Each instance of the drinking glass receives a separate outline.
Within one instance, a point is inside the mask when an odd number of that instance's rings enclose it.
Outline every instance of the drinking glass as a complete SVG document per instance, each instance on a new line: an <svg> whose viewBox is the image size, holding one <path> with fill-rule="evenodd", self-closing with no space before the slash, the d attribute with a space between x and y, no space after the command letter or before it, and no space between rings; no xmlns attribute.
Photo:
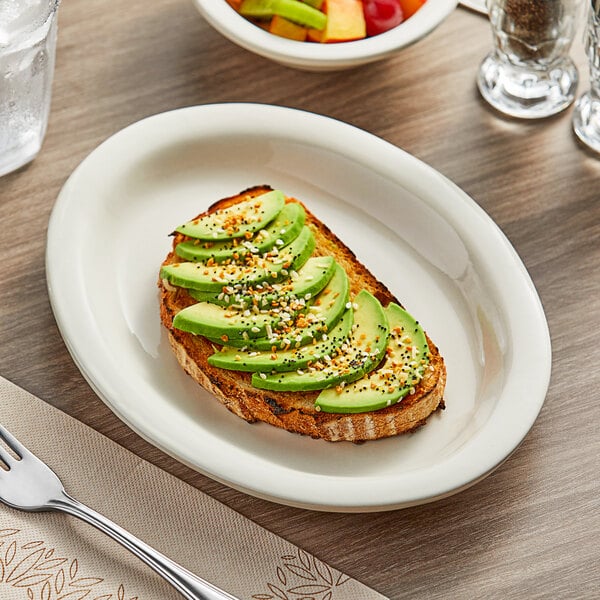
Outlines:
<svg viewBox="0 0 600 600"><path fill-rule="evenodd" d="M50 103L55 56L58 0L0 0L0 176L10 172L33 160L39 152L46 132Z"/></svg>
<svg viewBox="0 0 600 600"><path fill-rule="evenodd" d="M590 71L590 90L585 93L577 100L573 114L573 129L580 140L593 150L600 152L600 0L592 0L589 7L588 24L586 35L586 49L589 61Z"/></svg>
<svg viewBox="0 0 600 600"><path fill-rule="evenodd" d="M483 61L478 72L477 83L483 98L498 111L511 116L523 118L543 118L560 112L573 102L578 80L578 72L569 54L576 30L582 0L486 0L495 48Z"/></svg>

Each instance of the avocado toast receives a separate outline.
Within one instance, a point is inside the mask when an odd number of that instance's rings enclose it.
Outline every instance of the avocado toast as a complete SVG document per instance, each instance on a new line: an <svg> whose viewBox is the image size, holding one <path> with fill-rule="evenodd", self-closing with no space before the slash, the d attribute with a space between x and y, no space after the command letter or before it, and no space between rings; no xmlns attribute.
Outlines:
<svg viewBox="0 0 600 600"><path fill-rule="evenodd" d="M173 235L173 248L161 266L159 280L161 318L178 361L188 374L238 416L250 422L261 421L294 432L331 441L361 442L416 430L436 410L444 407L445 366L436 346L390 291L361 264L351 250L300 202L266 186L257 186L215 203L206 212L177 228Z"/></svg>

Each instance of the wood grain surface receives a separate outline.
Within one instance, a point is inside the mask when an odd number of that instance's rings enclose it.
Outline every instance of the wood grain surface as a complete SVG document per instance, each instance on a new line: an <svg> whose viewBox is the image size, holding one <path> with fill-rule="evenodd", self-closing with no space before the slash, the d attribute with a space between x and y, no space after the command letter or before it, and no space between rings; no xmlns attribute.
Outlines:
<svg viewBox="0 0 600 600"><path fill-rule="evenodd" d="M600 598L600 439L599 435L600 343L600 159L580 146L571 131L571 110L541 122L521 122L502 118L482 103L475 86L475 71L492 44L486 18L459 7L433 34L389 60L345 72L321 74L290 70L241 49L210 28L187 0L64 0L60 10L59 41L51 120L42 153L31 165L0 179L0 374L137 453L393 599L550 598ZM420 158L457 183L500 225L522 258L541 296L554 344L552 381L542 413L521 446L498 470L474 487L442 501L405 510L363 515L318 513L281 506L239 493L194 472L147 444L118 420L91 391L68 354L51 313L45 282L45 236L49 215L60 188L76 165L103 140L123 127L149 115L184 106L229 101L250 101L295 107L330 116L368 130ZM573 52L581 69L580 92L588 87L587 68L579 40Z"/></svg>

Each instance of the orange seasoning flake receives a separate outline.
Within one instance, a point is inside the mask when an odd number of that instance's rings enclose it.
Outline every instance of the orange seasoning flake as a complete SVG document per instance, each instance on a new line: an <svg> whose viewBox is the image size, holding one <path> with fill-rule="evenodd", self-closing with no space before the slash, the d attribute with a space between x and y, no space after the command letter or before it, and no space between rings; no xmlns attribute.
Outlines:
<svg viewBox="0 0 600 600"><path fill-rule="evenodd" d="M297 327L302 329L307 327L309 323L304 315L300 315L296 321L296 325Z"/></svg>

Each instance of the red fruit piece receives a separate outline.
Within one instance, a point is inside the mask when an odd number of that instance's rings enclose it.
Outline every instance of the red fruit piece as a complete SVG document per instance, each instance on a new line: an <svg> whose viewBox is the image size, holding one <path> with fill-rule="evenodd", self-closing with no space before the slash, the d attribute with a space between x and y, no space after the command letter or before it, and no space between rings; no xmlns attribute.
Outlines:
<svg viewBox="0 0 600 600"><path fill-rule="evenodd" d="M402 8L399 0L363 0L363 8L368 36L374 36L389 30L398 25L404 20Z"/></svg>

